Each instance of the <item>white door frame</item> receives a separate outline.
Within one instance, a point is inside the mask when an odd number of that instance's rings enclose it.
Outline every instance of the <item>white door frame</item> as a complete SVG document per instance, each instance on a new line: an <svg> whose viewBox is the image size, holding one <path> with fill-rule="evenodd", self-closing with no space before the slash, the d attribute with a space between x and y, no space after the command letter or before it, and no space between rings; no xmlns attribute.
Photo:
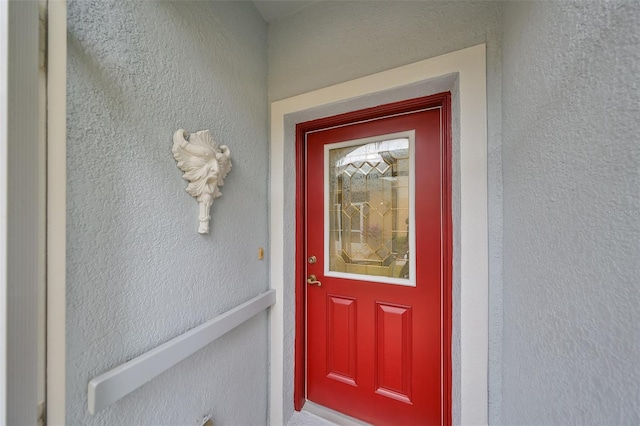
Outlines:
<svg viewBox="0 0 640 426"><path fill-rule="evenodd" d="M43 371L39 363L43 349L41 345L39 302L44 288L45 270L45 184L45 153L41 102L42 80L39 73L40 51L39 3L1 0L0 6L0 223L0 424L37 424L40 385L45 381L39 376Z"/></svg>
<svg viewBox="0 0 640 426"><path fill-rule="evenodd" d="M8 94L9 84L8 79L9 57L9 3L3 0L0 4L0 129L7 129L8 121L9 99ZM8 132L3 130L0 134L0 264L0 271L6 271L7 263L7 238L8 188L7 184L8 174ZM7 367L7 358L6 354L7 344L7 293L8 285L6 273L1 273L0 278L0 422L6 421Z"/></svg>
<svg viewBox="0 0 640 426"><path fill-rule="evenodd" d="M269 418L271 426L282 425L287 419L283 416L293 408L293 369L294 325L290 324L295 304L291 303L295 285L290 269L295 267L295 254L291 248L295 224L289 223L295 216L295 176L294 153L295 123L413 97L424 96L448 90L452 91L453 192L454 254L453 276L452 385L453 424L483 425L488 423L488 259L486 61L486 46L483 44L271 103L270 188L270 287L276 289L277 300L270 313L270 367Z"/></svg>
<svg viewBox="0 0 640 426"><path fill-rule="evenodd" d="M66 74L67 48L67 7L66 0L48 0L48 30L47 97L48 114L47 129L47 293L47 370L46 407L47 425L66 425L65 417L66 401L66 223Z"/></svg>

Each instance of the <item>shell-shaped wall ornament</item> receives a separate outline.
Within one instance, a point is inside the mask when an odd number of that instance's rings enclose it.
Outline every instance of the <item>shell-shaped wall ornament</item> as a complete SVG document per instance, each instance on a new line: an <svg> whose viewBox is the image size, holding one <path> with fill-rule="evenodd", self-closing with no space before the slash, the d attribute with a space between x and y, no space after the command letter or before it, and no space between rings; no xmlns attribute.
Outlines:
<svg viewBox="0 0 640 426"><path fill-rule="evenodd" d="M198 233L203 234L209 234L210 209L214 199L222 195L219 189L224 183L224 179L231 168L230 151L226 145L219 146L211 136L209 130L204 130L189 134L182 128L174 132L172 152L177 163L178 168L184 172L183 178L189 182L186 191L199 202L199 224Z"/></svg>

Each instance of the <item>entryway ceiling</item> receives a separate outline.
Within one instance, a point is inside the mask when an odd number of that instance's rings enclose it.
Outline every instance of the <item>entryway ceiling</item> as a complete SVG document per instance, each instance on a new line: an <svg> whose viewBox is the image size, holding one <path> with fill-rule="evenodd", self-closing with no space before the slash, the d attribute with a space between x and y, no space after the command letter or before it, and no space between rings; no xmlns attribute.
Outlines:
<svg viewBox="0 0 640 426"><path fill-rule="evenodd" d="M272 23L285 17L291 15L312 4L319 0L290 0L286 1L280 0L254 0L254 3L262 16L268 23Z"/></svg>

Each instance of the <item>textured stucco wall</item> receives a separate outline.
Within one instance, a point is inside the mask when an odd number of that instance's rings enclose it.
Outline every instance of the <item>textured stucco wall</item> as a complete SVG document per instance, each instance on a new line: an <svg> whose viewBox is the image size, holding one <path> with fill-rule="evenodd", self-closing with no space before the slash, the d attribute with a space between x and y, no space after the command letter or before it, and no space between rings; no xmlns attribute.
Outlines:
<svg viewBox="0 0 640 426"><path fill-rule="evenodd" d="M640 72L640 2L535 2L507 4L504 17L503 83L504 245L504 348L503 403L505 424L558 425L640 425L640 212L640 124L638 76Z"/></svg>
<svg viewBox="0 0 640 426"><path fill-rule="evenodd" d="M490 292L489 415L492 423L499 423L501 396L502 275L502 176L500 135L501 129L501 26L502 4L490 2L402 2L346 2L319 2L269 26L269 100L274 101L482 43L487 43L488 138L489 172ZM292 414L294 310L293 273L294 233L291 227L290 238L285 243L285 287L292 291L285 291L285 374L284 381L287 392L284 399L286 419ZM284 179L291 184L285 200L287 206L285 223L294 223L295 181ZM290 154L284 175L294 177L294 155ZM458 321L459 315L454 302L454 324ZM333 111L326 111L328 116L341 110L338 104ZM454 406L454 420L459 418L458 407ZM459 395L459 389L455 382L453 393ZM458 356L455 342L453 358Z"/></svg>
<svg viewBox="0 0 640 426"><path fill-rule="evenodd" d="M68 3L68 107L67 352L67 424L172 424L195 424L209 413L216 424L265 424L267 416L268 332L266 313L262 313L94 417L87 412L87 384L90 379L259 294L268 287L268 260L257 261L257 248L268 247L267 212L268 141L267 136L267 27L251 2L169 2L93 0ZM171 155L172 133L181 127L191 131L210 128L215 139L231 148L233 168L212 208L211 235L197 235L197 202L184 191L186 184Z"/></svg>

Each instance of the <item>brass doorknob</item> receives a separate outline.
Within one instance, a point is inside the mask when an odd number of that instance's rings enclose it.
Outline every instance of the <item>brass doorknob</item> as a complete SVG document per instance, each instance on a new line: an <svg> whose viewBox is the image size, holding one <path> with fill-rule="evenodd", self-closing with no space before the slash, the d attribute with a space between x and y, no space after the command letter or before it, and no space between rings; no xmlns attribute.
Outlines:
<svg viewBox="0 0 640 426"><path fill-rule="evenodd" d="M307 279L307 283L311 285L316 285L319 287L321 286L321 282L317 280L317 277L313 274L311 274Z"/></svg>

